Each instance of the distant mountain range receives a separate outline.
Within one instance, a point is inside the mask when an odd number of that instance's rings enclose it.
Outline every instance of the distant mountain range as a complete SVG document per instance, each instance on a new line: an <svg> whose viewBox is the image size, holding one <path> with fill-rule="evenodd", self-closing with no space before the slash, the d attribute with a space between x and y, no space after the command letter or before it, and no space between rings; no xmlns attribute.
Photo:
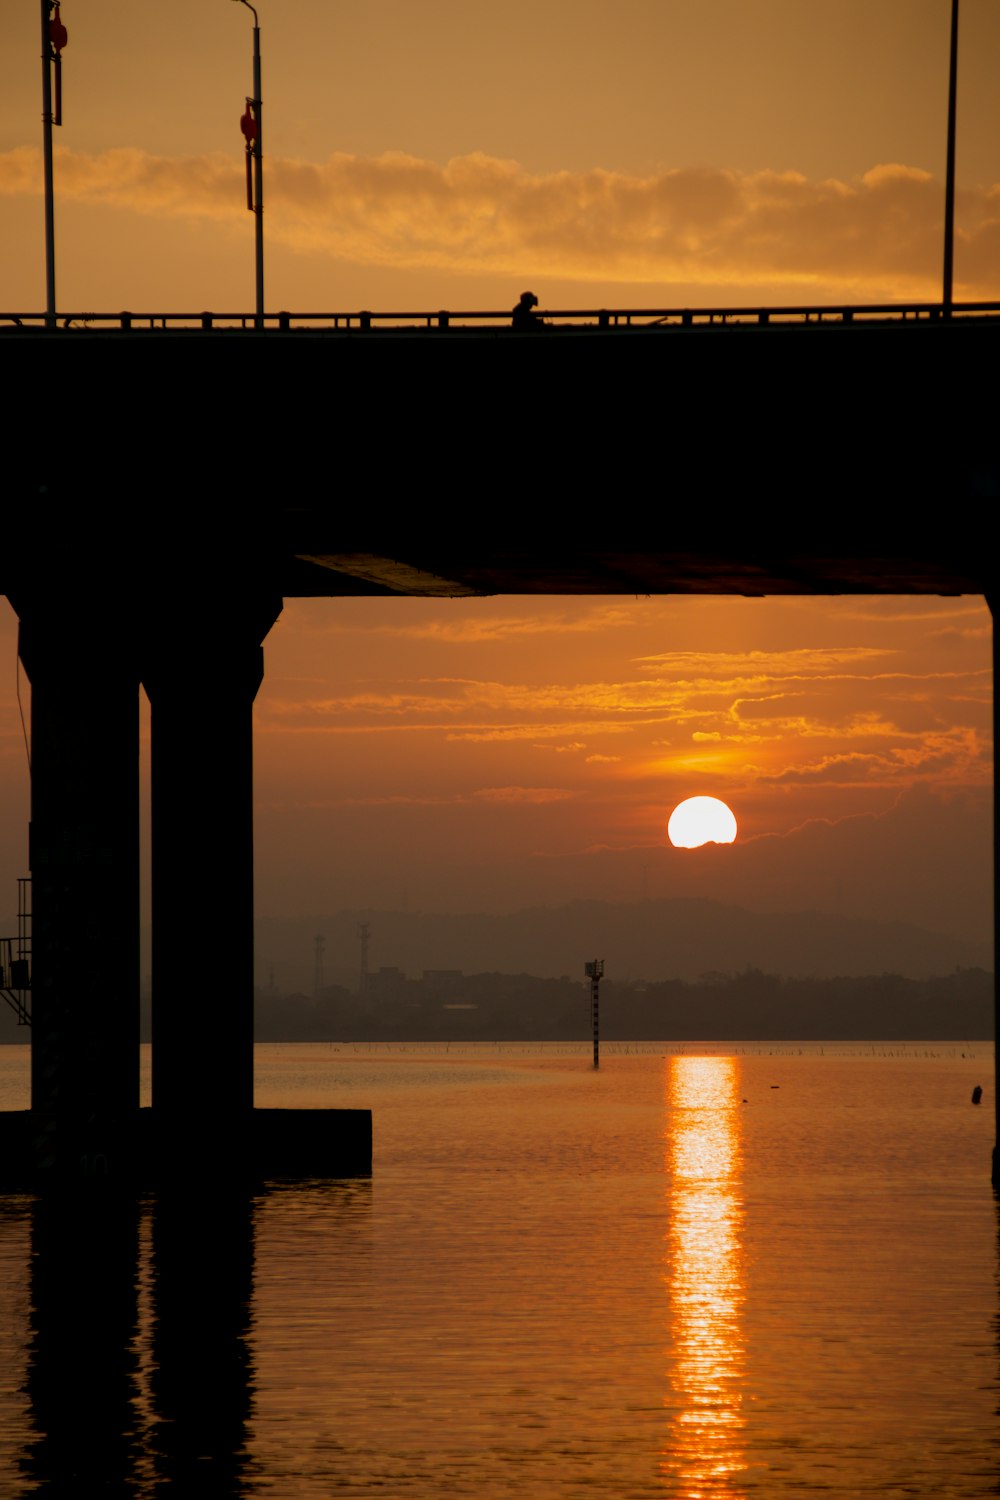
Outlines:
<svg viewBox="0 0 1000 1500"><path fill-rule="evenodd" d="M675 978L690 980L709 973L736 974L749 967L788 977L831 977L896 973L916 980L949 974L957 968L994 969L993 944L968 941L900 922L879 922L816 912L763 914L706 899L679 898L620 904L582 900L558 907L533 907L506 915L417 913L405 911L348 911L294 920L259 918L256 925L257 983L312 993L316 975L316 937L323 937L322 982L357 989L361 962L360 923L369 928L368 969L395 968L414 978L428 970L451 969L470 974L487 972L526 973L542 977L580 977L587 959L604 958L609 979L657 981Z"/></svg>

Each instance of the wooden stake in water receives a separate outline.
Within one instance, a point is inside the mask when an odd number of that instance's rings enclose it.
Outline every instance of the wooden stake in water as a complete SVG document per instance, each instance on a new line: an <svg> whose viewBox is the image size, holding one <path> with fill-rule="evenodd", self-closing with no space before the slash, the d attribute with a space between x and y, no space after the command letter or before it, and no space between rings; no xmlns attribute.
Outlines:
<svg viewBox="0 0 1000 1500"><path fill-rule="evenodd" d="M594 1069L599 1069L599 985L604 972L604 960L595 960L585 964L585 975L591 979L591 1000L593 1043L593 1065Z"/></svg>

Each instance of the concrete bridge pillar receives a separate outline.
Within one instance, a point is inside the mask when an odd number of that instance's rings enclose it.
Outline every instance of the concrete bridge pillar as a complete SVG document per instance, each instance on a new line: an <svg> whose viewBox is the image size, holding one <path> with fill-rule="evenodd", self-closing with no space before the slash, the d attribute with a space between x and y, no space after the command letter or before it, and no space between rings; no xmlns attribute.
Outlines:
<svg viewBox="0 0 1000 1500"><path fill-rule="evenodd" d="M63 586L11 597L20 620L19 655L31 684L31 863L33 912L31 1147L34 1171L46 1177L118 1176L134 1147L139 1103L139 1035L138 660L133 637L119 607Z"/></svg>
<svg viewBox="0 0 1000 1500"><path fill-rule="evenodd" d="M280 596L223 597L205 594L192 601L166 600L149 633L142 675L151 704L153 1108L160 1148L179 1171L224 1164L238 1135L246 1136L253 1103L253 923L252 706L263 675L263 639L281 610Z"/></svg>

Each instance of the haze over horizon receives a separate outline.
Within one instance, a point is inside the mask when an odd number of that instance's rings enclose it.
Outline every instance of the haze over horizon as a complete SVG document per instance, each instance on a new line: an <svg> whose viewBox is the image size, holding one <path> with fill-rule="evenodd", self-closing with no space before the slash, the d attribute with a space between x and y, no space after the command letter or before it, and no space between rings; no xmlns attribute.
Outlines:
<svg viewBox="0 0 1000 1500"><path fill-rule="evenodd" d="M991 799L969 793L945 796L922 786L902 792L884 813L863 813L836 820L815 818L783 835L766 834L732 849L713 845L677 852L666 844L616 848L601 846L550 856L536 850L524 859L483 860L477 867L442 864L433 869L421 868L418 854L409 864L410 879L400 867L366 870L368 884L381 887L384 899L288 909L279 892L271 890L271 908L257 907L263 918L319 920L346 910L450 916L513 915L526 910L598 901L616 906L693 897L763 915L819 913L914 926L982 945L992 938ZM934 851L931 869L924 862L928 847Z"/></svg>

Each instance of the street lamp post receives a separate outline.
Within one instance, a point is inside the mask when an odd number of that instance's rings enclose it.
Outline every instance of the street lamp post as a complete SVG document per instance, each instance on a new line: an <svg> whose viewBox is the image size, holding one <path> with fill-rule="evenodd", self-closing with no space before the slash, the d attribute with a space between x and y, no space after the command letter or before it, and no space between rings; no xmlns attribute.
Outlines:
<svg viewBox="0 0 1000 1500"><path fill-rule="evenodd" d="M952 311L955 179L958 23L959 0L952 0L949 82L947 149L945 198L945 223L942 306L944 317L950 318Z"/></svg>
<svg viewBox="0 0 1000 1500"><path fill-rule="evenodd" d="M260 30L257 10L248 0L237 0L250 10L254 18L253 37L253 98L247 99L247 109L241 121L248 157L248 174L251 156L253 161L253 191L248 193L248 204L255 216L256 315L254 324L261 329L264 325L263 215L262 168L262 108Z"/></svg>
<svg viewBox="0 0 1000 1500"><path fill-rule="evenodd" d="M62 126L61 52L67 41L66 27L61 22L59 0L41 0L41 35L42 49L44 202L46 269L46 327L56 327L53 156L53 126ZM53 71L55 75L55 107L53 111Z"/></svg>

